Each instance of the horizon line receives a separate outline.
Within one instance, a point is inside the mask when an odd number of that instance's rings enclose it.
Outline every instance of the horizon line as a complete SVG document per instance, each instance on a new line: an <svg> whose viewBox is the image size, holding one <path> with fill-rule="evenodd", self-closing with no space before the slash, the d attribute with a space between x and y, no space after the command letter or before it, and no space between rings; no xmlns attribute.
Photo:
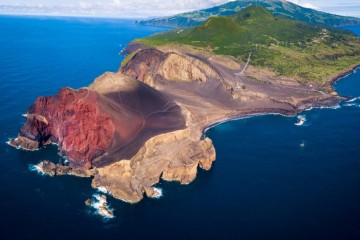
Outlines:
<svg viewBox="0 0 360 240"><path fill-rule="evenodd" d="M24 13L10 13L0 12L0 16L9 16L28 17L47 17L54 18L59 17L59 18L63 17L72 18L84 18L103 19L110 19L129 20L144 20L148 19L157 18L158 17L146 17L140 18L142 17L137 18L133 17L124 17L110 16L106 16L98 15L100 16L88 15L81 15L61 14L57 15L53 14L49 14L33 13L28 13L30 14Z"/></svg>

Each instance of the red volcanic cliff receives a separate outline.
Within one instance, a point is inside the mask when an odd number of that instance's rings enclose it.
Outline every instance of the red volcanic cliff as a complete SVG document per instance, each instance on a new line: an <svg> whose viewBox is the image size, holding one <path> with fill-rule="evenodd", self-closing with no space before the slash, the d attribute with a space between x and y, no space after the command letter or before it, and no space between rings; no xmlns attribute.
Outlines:
<svg viewBox="0 0 360 240"><path fill-rule="evenodd" d="M159 134L185 128L185 121L181 112L181 108L167 97L159 92L135 80L127 81L115 74L106 74L100 79L99 89L95 90L93 88L76 90L68 88L61 89L57 95L49 97L39 97L29 109L26 115L27 121L21 129L16 139L10 141L10 145L29 150L39 149L44 145L57 142L60 153L66 157L71 168L87 169L93 166L100 167L125 159L131 159L139 150L148 139ZM114 81L112 87L104 91L105 81Z"/></svg>
<svg viewBox="0 0 360 240"><path fill-rule="evenodd" d="M36 101L34 105L29 108L26 123L20 130L19 137L22 141L18 141L18 146L30 149L36 149L51 141L58 144L60 152L65 155L73 167L91 168L91 160L103 154L108 147L114 135L115 129L109 114L105 112L101 105L97 103L98 93L84 89L81 89L77 91L69 88L63 88L56 96L50 97L39 97Z"/></svg>

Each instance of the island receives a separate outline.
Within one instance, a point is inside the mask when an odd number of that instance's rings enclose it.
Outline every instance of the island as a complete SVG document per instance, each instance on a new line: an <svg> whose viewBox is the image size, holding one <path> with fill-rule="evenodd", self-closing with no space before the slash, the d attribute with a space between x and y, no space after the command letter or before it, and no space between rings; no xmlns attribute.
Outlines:
<svg viewBox="0 0 360 240"><path fill-rule="evenodd" d="M235 0L231 1L227 1L223 4L209 8L182 13L176 15L164 17L153 18L137 21L138 24L154 26L171 27L175 28L195 26L201 25L203 23L209 18L213 16L227 16L235 14L241 10L253 5L257 5L266 8L269 12L275 16L299 21L314 25L333 27L355 26L360 24L360 19L355 17L343 16L328 13L309 8L304 7L286 0Z"/></svg>
<svg viewBox="0 0 360 240"><path fill-rule="evenodd" d="M97 78L90 86L79 89L62 88L56 96L39 97L24 116L27 120L16 138L9 142L11 146L28 150L35 150L49 144L57 144L60 154L65 157L66 163L41 162L36 166L47 175L72 175L92 178L92 187L104 189L115 198L132 203L140 202L144 196L154 197L159 193L154 186L161 180L178 182L182 184L189 184L195 179L199 168L209 170L216 158L216 152L211 140L205 136L206 129L220 123L234 119L262 114L277 114L292 116L311 108L333 106L343 99L332 89L332 83L360 65L360 40L350 32L306 23L276 16L261 6L252 5L232 15L211 17L199 26L171 30L142 39L135 39L124 52L128 55L123 61L118 72L108 72Z"/></svg>

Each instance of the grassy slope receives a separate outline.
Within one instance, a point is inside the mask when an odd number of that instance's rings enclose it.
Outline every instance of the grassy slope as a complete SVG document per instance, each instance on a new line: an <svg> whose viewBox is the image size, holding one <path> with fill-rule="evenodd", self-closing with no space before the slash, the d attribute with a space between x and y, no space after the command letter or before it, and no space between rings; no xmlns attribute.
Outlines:
<svg viewBox="0 0 360 240"><path fill-rule="evenodd" d="M152 46L157 46L169 44L183 44L208 48L214 53L238 57L245 61L249 53L253 52L251 63L253 65L273 68L278 74L291 77L296 77L314 82L322 83L340 72L344 71L360 63L360 40L350 33L338 30L325 31L321 28L292 20L275 17L263 7L257 6L251 6L236 14L226 17L212 17L203 24L197 27L180 30L179 29L136 40L136 42Z"/></svg>

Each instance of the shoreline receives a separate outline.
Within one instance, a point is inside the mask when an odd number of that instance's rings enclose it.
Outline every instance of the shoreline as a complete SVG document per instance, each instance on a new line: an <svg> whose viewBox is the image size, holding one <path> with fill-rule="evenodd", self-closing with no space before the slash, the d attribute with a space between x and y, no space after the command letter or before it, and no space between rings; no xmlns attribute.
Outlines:
<svg viewBox="0 0 360 240"><path fill-rule="evenodd" d="M215 127L224 123L240 120L255 117L266 116L271 115L287 117L293 117L301 113L306 111L310 111L313 109L333 108L337 106L340 102L347 101L348 99L346 96L345 99L344 99L334 97L334 101L332 105L316 105L322 101L315 101L311 104L314 106L307 107L303 109L296 108L293 112L288 111L288 114L280 112L284 112L284 109L276 109L279 111L267 111L259 112L261 111L256 112L256 111L252 112L249 110L251 112L247 113L243 113L235 114L235 116L232 116L216 122L202 128L202 135L201 139L204 139L206 136L206 132L211 129ZM339 101L335 101L335 98L338 100Z"/></svg>
<svg viewBox="0 0 360 240"><path fill-rule="evenodd" d="M209 125L202 128L202 135L201 139L204 139L206 136L206 132L211 129L215 127L224 123L240 120L255 117L271 115L277 115L285 117L293 117L303 112L308 111L315 109L331 108L335 107L341 102L345 102L349 100L349 97L345 96L343 96L337 95L341 98L346 98L344 99L338 99L339 101L332 106L318 106L301 109L297 108L298 111L293 113L294 114L283 114L278 112L272 111L264 112L260 113L260 112L256 113L256 112L242 115L239 112L239 115L222 120L219 121ZM359 64L351 68L350 69L340 73L334 77L328 82L331 86L331 87L337 94L339 93L335 90L334 85L339 81L340 81L353 74L358 70L360 69L360 64ZM314 101L313 100L312 104L314 103L318 103L320 102ZM278 110L282 111L282 108Z"/></svg>
<svg viewBox="0 0 360 240"><path fill-rule="evenodd" d="M208 125L207 127L203 128L203 133L201 139L204 139L206 136L207 131L220 125L224 123L240 120L245 119L256 117L271 115L275 115L286 117L293 117L297 114L292 115L288 115L274 112L272 112L254 113L256 112L247 114L243 115L240 115L228 118L228 119L221 120L212 124Z"/></svg>
<svg viewBox="0 0 360 240"><path fill-rule="evenodd" d="M334 77L331 78L329 82L329 83L334 90L334 84L339 81L342 80L342 79L347 77L355 72L359 69L360 69L360 64L357 65L345 71L340 73Z"/></svg>

